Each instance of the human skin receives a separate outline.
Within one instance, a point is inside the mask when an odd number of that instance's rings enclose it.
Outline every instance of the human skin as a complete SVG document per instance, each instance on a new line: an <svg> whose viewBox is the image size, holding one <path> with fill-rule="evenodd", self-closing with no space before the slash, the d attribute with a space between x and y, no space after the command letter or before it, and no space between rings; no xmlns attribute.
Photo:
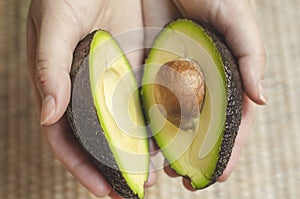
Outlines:
<svg viewBox="0 0 300 199"><path fill-rule="evenodd" d="M152 0L101 0L70 1L50 0L32 0L28 16L27 31L28 72L36 95L38 109L40 113L40 121L43 133L57 159L76 177L81 184L98 197L109 195L113 198L121 198L111 188L83 151L73 135L64 115L66 109L70 99L70 79L69 75L73 52L79 40L95 29L105 29L113 34L146 26L162 26L167 22L175 18L182 16L209 23L221 32L225 37L227 42L238 59L245 92L244 99L243 119L230 161L224 173L220 178L220 182L226 180L236 164L249 132L255 113L255 104L266 104L266 95L264 90L263 79L265 60L265 52L250 2L246 0L193 0L189 1L179 0L174 4L168 0L155 1L155 6ZM132 66L140 66L144 58L144 52L140 50L129 54L128 58ZM148 36L140 34L135 39L136 45L143 45ZM156 175L152 171L146 186L150 186L155 183ZM183 183L188 190L193 190L188 181L184 178ZM165 172L171 176L175 176L174 172L167 166ZM165 12L157 12L158 7L163 8Z"/></svg>

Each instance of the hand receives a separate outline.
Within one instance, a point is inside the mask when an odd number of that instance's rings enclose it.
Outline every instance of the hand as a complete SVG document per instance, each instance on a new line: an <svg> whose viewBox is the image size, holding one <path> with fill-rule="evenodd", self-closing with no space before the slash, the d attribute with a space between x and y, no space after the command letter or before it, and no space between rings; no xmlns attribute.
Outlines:
<svg viewBox="0 0 300 199"><path fill-rule="evenodd" d="M160 5L151 3L151 1L144 0L151 5L144 5L145 24L151 26L163 26L169 21L178 17L178 11L184 17L208 23L217 29L220 33L224 35L227 42L237 58L244 88L244 100L242 120L230 160L223 174L218 181L223 181L227 179L233 170L236 164L246 140L252 124L255 113L255 104L265 105L267 99L263 81L266 56L263 44L254 15L254 1L246 0L192 0L188 1L182 0L164 0L160 1ZM175 172L167 166L164 171L171 176L177 176ZM183 183L186 188L190 190L194 190L191 186L188 180L184 178ZM159 11L160 15L151 15L156 9L168 8L164 11Z"/></svg>
<svg viewBox="0 0 300 199"><path fill-rule="evenodd" d="M116 193L112 191L110 186L81 149L66 121L64 114L70 99L70 80L69 75L73 52L79 40L92 31L96 29L105 29L114 34L118 33L122 31L143 27L141 4L140 0L104 0L100 1L96 0L87 0L83 1L77 0L71 1L49 0L32 0L28 17L27 32L28 69L36 95L37 100L40 112L40 121L44 135L55 155L61 162L78 180L83 185L94 194L99 197L109 195L114 198L119 198ZM130 54L129 60L133 66L137 66L141 64L144 57L142 51L138 51ZM136 36L133 42L142 43L144 39L142 35ZM147 186L152 185L155 178L151 174Z"/></svg>

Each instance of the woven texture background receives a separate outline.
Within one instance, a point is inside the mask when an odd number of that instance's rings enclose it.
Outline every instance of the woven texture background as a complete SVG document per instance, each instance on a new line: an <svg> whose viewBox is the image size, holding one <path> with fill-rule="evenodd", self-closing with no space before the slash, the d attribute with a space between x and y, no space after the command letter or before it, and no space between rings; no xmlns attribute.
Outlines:
<svg viewBox="0 0 300 199"><path fill-rule="evenodd" d="M269 102L267 107L259 107L256 121L243 154L235 171L226 183L217 184L205 190L192 193L183 189L179 178L174 179L168 177L161 171L156 185L147 190L146 199L181 198L191 199L195 198L252 199L295 199L300 197L300 108L299 104L300 92L300 0L258 0L257 15L265 42L268 58L266 76L266 83L269 95ZM29 0L0 0L0 198L7 199L70 199L93 198L61 165L53 156L41 134L26 73L25 30L26 17L29 4Z"/></svg>

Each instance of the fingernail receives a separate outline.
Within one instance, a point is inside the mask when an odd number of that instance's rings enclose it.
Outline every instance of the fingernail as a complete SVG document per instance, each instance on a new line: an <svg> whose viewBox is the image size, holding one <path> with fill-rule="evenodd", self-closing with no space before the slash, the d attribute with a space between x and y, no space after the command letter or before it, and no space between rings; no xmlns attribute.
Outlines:
<svg viewBox="0 0 300 199"><path fill-rule="evenodd" d="M264 103L262 104L267 104L268 99L267 96L265 86L263 81L262 80L259 84L259 94L260 100Z"/></svg>
<svg viewBox="0 0 300 199"><path fill-rule="evenodd" d="M41 115L40 124L43 125L49 121L53 116L55 112L55 100L53 96L48 96L43 99L43 101L41 111Z"/></svg>

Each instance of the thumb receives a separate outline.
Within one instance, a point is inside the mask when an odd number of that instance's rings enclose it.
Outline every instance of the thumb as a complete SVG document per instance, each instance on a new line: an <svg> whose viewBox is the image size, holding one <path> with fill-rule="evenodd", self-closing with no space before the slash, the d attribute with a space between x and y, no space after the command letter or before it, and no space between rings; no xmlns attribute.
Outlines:
<svg viewBox="0 0 300 199"><path fill-rule="evenodd" d="M70 81L68 73L66 69L58 67L51 67L53 64L58 64L53 61L47 60L41 60L37 62L36 83L39 90L42 102L41 107L40 123L43 125L50 125L56 122L61 118L65 111L69 101L70 97Z"/></svg>
<svg viewBox="0 0 300 199"><path fill-rule="evenodd" d="M78 40L76 36L68 25L58 21L52 24L51 21L48 23L42 23L40 29L37 33L36 58L35 69L35 82L40 94L42 102L41 105L41 112L40 123L43 125L50 125L58 121L63 115L69 102L71 86L69 74L72 59L73 51Z"/></svg>
<svg viewBox="0 0 300 199"><path fill-rule="evenodd" d="M266 104L267 100L266 93L263 82L266 58L266 55L262 40L257 23L250 5L248 1L240 1L239 5L232 10L227 12L226 14L220 14L218 22L220 23L215 26L217 27L221 27L220 31L224 33L227 42L230 46L233 52L238 59L239 67L241 74L244 88L245 92L250 99L254 102L261 105Z"/></svg>

